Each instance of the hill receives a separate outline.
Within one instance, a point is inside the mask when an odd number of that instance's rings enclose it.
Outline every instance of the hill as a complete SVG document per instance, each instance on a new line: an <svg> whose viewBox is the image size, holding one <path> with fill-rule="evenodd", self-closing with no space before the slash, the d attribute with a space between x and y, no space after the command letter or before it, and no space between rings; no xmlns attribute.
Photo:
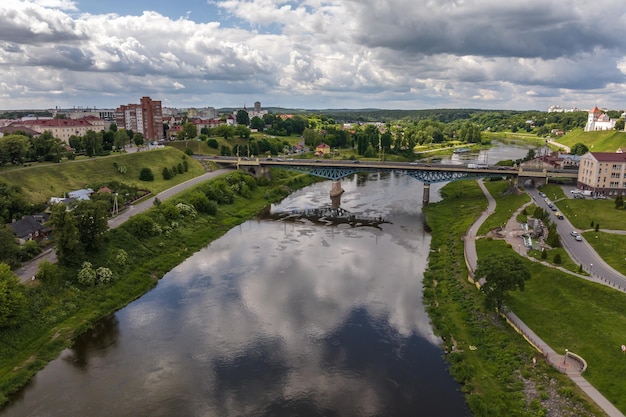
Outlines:
<svg viewBox="0 0 626 417"><path fill-rule="evenodd" d="M171 147L161 149L71 161L66 161L56 164L34 165L29 167L11 168L0 172L0 180L6 183L20 186L27 199L34 203L42 203L48 201L50 197L61 196L66 192L87 187L108 181L115 181L157 193L199 175L204 172L204 168L198 161ZM165 167L172 169L184 160L188 161L188 171L177 175L169 180L163 180L161 173ZM139 180L139 175L142 168L150 168L154 175L154 181L147 182Z"/></svg>
<svg viewBox="0 0 626 417"><path fill-rule="evenodd" d="M592 152L614 152L619 148L626 149L626 132L612 131L606 131L584 132L583 129L575 129L562 137L555 140L558 142L571 147L577 143L584 143Z"/></svg>

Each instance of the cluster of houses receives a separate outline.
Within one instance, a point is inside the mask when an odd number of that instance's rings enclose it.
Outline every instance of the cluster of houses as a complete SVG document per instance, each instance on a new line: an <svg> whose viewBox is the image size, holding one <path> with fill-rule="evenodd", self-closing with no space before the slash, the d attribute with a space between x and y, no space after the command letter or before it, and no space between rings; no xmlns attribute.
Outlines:
<svg viewBox="0 0 626 417"><path fill-rule="evenodd" d="M24 216L19 220L15 220L9 225L18 242L22 244L30 240L39 242L47 239L51 230L46 224L49 218L48 212L36 213L38 214ZM66 196L60 197L51 197L49 201L50 205L61 203L70 206L83 200L89 200L92 194L94 194L94 190L88 188L69 192ZM105 187L97 191L98 193L105 192L112 192L109 188Z"/></svg>

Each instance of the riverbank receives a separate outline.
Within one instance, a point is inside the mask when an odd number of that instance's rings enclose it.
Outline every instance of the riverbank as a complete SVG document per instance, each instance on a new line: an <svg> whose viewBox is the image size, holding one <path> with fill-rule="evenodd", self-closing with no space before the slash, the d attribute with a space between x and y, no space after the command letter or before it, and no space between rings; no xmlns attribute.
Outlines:
<svg viewBox="0 0 626 417"><path fill-rule="evenodd" d="M424 275L424 296L436 333L442 337L451 373L463 386L467 401L475 416L510 415L559 415L549 413L550 404L560 404L573 415L602 415L595 405L582 398L571 381L542 361L535 363L531 360L539 354L525 340L493 312L485 310L480 292L467 279L467 269L464 261L462 237L488 205L477 183L471 181L457 181L446 185L442 190L443 201L428 206L424 210L433 233L428 271Z"/></svg>
<svg viewBox="0 0 626 417"><path fill-rule="evenodd" d="M27 287L30 309L28 318L20 328L8 329L0 334L0 404L7 403L10 395L22 387L41 369L71 343L74 338L89 328L98 320L114 312L149 291L163 275L192 254L237 225L253 217L269 204L278 201L295 190L320 180L315 177L278 170L272 170L273 179L269 181L263 178L257 181L246 175L230 173L200 184L189 191L184 192L138 216L107 234L104 247L89 260L96 267L108 265L117 278L113 284L88 287L79 285L76 280L77 269L65 268L55 264L46 264L37 276L36 285ZM220 199L216 212L189 212L184 206L201 196L209 194ZM143 236L137 226L140 221L151 226Z"/></svg>

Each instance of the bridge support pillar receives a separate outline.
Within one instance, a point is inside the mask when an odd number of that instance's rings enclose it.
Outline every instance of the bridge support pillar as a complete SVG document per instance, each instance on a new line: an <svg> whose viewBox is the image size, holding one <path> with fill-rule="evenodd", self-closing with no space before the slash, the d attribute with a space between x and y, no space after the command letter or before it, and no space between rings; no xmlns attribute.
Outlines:
<svg viewBox="0 0 626 417"><path fill-rule="evenodd" d="M424 206L428 205L429 201L430 193L430 184L424 184L423 197L423 206Z"/></svg>
<svg viewBox="0 0 626 417"><path fill-rule="evenodd" d="M331 198L333 197L340 196L344 191L341 185L341 180L333 180L332 183L330 194Z"/></svg>

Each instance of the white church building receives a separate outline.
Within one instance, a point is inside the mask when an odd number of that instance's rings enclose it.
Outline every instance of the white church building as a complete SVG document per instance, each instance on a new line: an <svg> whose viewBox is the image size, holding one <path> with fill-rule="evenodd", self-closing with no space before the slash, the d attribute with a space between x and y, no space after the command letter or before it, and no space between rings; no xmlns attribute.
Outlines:
<svg viewBox="0 0 626 417"><path fill-rule="evenodd" d="M590 109L588 116L588 120L583 131L588 132L595 131L612 130L614 129L616 120L614 119L610 119L608 115L600 110L596 105L591 111Z"/></svg>

